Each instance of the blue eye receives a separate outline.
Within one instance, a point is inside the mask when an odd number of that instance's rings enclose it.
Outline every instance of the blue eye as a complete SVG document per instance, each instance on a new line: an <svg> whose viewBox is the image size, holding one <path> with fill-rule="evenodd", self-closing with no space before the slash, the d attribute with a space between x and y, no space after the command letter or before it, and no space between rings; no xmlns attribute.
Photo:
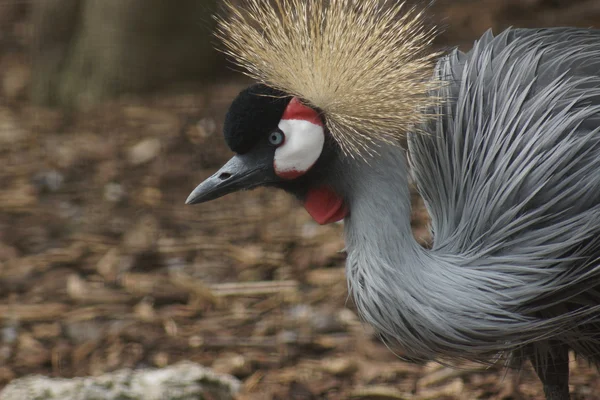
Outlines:
<svg viewBox="0 0 600 400"><path fill-rule="evenodd" d="M269 135L269 141L272 145L277 146L281 145L284 141L285 138L284 133L278 130L273 132Z"/></svg>

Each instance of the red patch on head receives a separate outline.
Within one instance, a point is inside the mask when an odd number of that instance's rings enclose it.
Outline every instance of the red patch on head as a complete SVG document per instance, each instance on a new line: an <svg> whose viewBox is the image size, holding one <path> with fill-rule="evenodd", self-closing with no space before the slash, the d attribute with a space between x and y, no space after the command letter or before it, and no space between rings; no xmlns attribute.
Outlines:
<svg viewBox="0 0 600 400"><path fill-rule="evenodd" d="M317 112L311 108L304 105L300 101L297 97L293 97L292 99L286 108L283 115L281 119L286 120L304 120L312 123L319 126L323 126L323 123Z"/></svg>
<svg viewBox="0 0 600 400"><path fill-rule="evenodd" d="M309 190L304 202L304 207L315 221L322 225L340 221L350 213L342 198L330 188L325 186L324 186Z"/></svg>

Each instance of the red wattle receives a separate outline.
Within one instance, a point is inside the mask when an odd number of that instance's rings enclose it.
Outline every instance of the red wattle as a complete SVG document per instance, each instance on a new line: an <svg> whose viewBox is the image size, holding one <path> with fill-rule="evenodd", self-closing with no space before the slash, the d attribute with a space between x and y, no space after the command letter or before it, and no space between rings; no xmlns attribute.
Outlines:
<svg viewBox="0 0 600 400"><path fill-rule="evenodd" d="M297 178L303 175L304 173L305 172L299 171L298 171L294 169L287 171L278 172L276 168L275 169L275 173L281 178L287 180L292 180Z"/></svg>
<svg viewBox="0 0 600 400"><path fill-rule="evenodd" d="M320 224L323 225L339 221L346 217L350 213L342 198L330 188L325 186L323 186L309 190L304 202L304 207L315 221Z"/></svg>

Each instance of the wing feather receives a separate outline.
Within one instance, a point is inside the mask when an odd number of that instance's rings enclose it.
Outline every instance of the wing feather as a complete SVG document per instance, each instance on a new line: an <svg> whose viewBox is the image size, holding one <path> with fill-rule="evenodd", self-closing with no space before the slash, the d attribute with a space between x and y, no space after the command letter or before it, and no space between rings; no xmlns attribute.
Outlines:
<svg viewBox="0 0 600 400"><path fill-rule="evenodd" d="M517 314L534 315L546 320L572 318L571 328L560 332L560 338L579 353L600 364L600 214L600 30L568 28L537 29L510 29L495 37L488 31L469 53L454 52L438 62L435 75L449 83L440 91L446 102L433 111L438 117L423 129L429 134L411 134L408 138L410 159L415 181L431 216L431 227L434 238L433 251L443 255L461 255L465 268L494 270L498 277L517 279L521 283L503 294L519 302Z"/></svg>

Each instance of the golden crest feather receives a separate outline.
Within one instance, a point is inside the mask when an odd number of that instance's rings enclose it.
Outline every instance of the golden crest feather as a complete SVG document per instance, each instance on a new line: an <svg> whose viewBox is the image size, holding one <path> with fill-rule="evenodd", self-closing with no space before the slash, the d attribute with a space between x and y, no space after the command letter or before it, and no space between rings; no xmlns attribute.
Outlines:
<svg viewBox="0 0 600 400"><path fill-rule="evenodd" d="M226 15L218 18L218 36L225 45L225 53L253 79L301 99L309 105L322 112L328 129L347 155L359 155L364 151L376 151L372 144L379 142L397 144L404 134L423 123L428 116L423 111L437 104L440 99L430 95L441 84L432 79L433 65L439 54L428 52L436 30L426 28L423 22L423 13L392 0L243 0L241 6L225 0Z"/></svg>

